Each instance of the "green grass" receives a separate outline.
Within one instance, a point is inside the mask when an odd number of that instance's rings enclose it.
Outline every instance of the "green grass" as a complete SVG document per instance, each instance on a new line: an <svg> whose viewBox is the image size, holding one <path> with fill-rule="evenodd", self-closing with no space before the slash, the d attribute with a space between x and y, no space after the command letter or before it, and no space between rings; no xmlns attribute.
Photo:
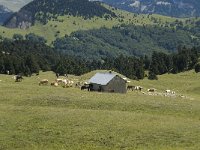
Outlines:
<svg viewBox="0 0 200 150"><path fill-rule="evenodd" d="M160 25L164 25L166 22L171 23L169 22L173 22L178 18L174 18L158 15L150 15L150 17L148 17L148 15L141 14L136 16L132 13L127 12L122 10L113 10L111 9L113 8L106 5L104 6L108 8L115 12L118 17L109 19L107 21L105 18L101 18L95 17L91 19L86 19L86 20L81 17L66 16L62 16L58 17L58 20L51 20L45 25L39 24L41 23L36 23L35 25L30 28L25 30L17 29L11 29L0 26L0 35L4 37L11 38L12 38L13 34L20 34L24 36L29 33L34 33L38 35L46 38L49 44L57 38L62 37L66 35L70 35L71 33L79 30L83 30L98 29L102 27L111 28L118 25L123 24L132 24L141 26L146 25L150 25L157 24L159 23L154 23L151 19L152 17L158 19ZM185 20L183 19L177 19L180 20ZM56 33L59 31L59 34ZM63 20L63 22L60 21Z"/></svg>
<svg viewBox="0 0 200 150"><path fill-rule="evenodd" d="M191 150L197 150L200 146L200 116L200 92L198 92L200 87L199 78L200 80L200 74L196 74L192 71L175 75L167 74L159 77L159 81L150 81L146 80L140 81L132 81L131 84L144 86L144 92L148 88L153 87L157 88L160 93L168 88L175 90L179 94L186 95L192 99L184 99L180 97L174 98L170 98L159 96L154 96L144 95L139 92L132 92L130 91L126 94L117 94L101 93L82 91L77 88L69 88L65 89L61 87L39 86L37 77L26 78L22 83L15 83L11 76L4 75L0 75L0 108L0 149L27 149L31 150L40 149L42 150L47 149L57 150L64 149L100 149L113 149L166 150ZM70 76L71 79L84 81L93 75L96 71L84 75L80 77ZM40 73L40 78L46 78L53 82L55 75L50 72Z"/></svg>

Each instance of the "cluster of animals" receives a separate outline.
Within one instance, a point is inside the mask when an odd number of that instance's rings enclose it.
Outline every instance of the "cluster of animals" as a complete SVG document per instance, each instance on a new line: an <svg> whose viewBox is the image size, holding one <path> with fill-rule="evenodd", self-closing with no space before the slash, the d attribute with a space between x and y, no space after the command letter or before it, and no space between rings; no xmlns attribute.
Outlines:
<svg viewBox="0 0 200 150"><path fill-rule="evenodd" d="M176 95L175 91L170 90L166 90L163 92L157 92L157 90L153 88L151 89L146 90L149 92L147 93L143 92L143 94L154 96L159 96L172 97L176 97Z"/></svg>
<svg viewBox="0 0 200 150"><path fill-rule="evenodd" d="M134 91L134 90L138 91L142 91L143 87L139 86L135 86L129 85L127 86L127 90L131 90Z"/></svg>
<svg viewBox="0 0 200 150"><path fill-rule="evenodd" d="M50 85L55 87L59 87L57 86L62 85L63 88L72 87L74 83L75 82L68 79L63 79L60 78L56 79L57 80L51 82ZM49 80L47 79L43 79L39 81L39 82L40 87L42 85L48 85L49 84Z"/></svg>
<svg viewBox="0 0 200 150"><path fill-rule="evenodd" d="M139 86L128 85L127 88L127 90L130 90L135 91L133 90L138 91L142 91L143 87ZM165 93L169 94L172 93L170 94L175 94L175 91L170 90L166 90ZM147 89L147 92L156 92L156 89L154 88L151 88Z"/></svg>
<svg viewBox="0 0 200 150"><path fill-rule="evenodd" d="M175 91L171 90L168 89L162 92L157 92L157 89L153 88L151 88L147 89L147 92L143 91L142 91L143 87L139 86L128 85L127 88L127 90L138 91L143 92L141 93L143 94L153 96L159 96L172 97L176 97L178 96L182 98L186 98L185 96L181 95L177 95Z"/></svg>
<svg viewBox="0 0 200 150"><path fill-rule="evenodd" d="M142 91L143 87L139 86L128 85L127 88L127 90L138 91ZM151 88L147 89L147 92L156 92L156 89L154 88ZM170 93L171 91L170 90L166 90L166 93Z"/></svg>
<svg viewBox="0 0 200 150"><path fill-rule="evenodd" d="M73 87L73 85L76 87L82 89L80 90L85 90L85 89L89 91L90 91L91 88L89 84L85 82L84 83L78 82L75 83L75 82L66 78L69 76L65 75L65 78L58 78L59 76L59 74L56 74L57 79L53 80L55 81L49 82L50 81L47 79L43 79L39 80L39 86L44 85L49 85L50 82L51 87L52 86L57 87L60 85L64 88ZM22 82L23 78L24 79L22 75L16 75L12 77L15 81L16 82ZM36 79L40 79L39 77ZM37 73L36 76L38 75Z"/></svg>
<svg viewBox="0 0 200 150"><path fill-rule="evenodd" d="M75 82L66 78L69 76L65 75L65 78L59 78L59 74L56 74L56 78L57 77L54 81L50 82L49 81L48 79L41 79L39 82L39 86L44 85L48 85L50 83L51 86L58 87L60 84L63 88L74 87L72 86L82 89L80 90L85 90L92 91L92 85L86 82L82 83L83 82ZM137 91L142 92L142 94L154 96L159 96L172 97L176 97L178 96L182 98L188 98L185 96L181 95L177 95L175 91L171 90L168 89L162 92L157 92L157 89L153 88L150 88L146 90L148 91L143 91L144 88L141 86L128 85L127 87L127 91L129 90L133 91ZM24 78L23 79L22 75L16 75L11 78L15 79L15 82L21 82ZM9 72L6 73L9 75ZM101 89L98 90L101 91ZM39 80L39 77L38 78Z"/></svg>

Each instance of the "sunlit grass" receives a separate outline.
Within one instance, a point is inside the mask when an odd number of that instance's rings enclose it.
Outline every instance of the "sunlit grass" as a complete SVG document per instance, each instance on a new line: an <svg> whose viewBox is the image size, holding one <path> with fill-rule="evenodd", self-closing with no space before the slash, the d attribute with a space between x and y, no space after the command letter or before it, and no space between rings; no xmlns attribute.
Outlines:
<svg viewBox="0 0 200 150"><path fill-rule="evenodd" d="M68 88L45 86L39 86L38 83L40 79L46 78L53 82L56 75L50 72L40 73L39 77L34 75L30 78L25 78L23 82L17 84L11 77L13 76L0 75L0 106L0 149L76 149L100 149L148 149L152 150L159 149L165 150L166 149L198 149L200 138L200 94L198 90L200 86L199 80L200 74L196 74L192 71L175 75L167 74L159 77L159 81L151 81L147 80L139 81L133 81L129 84L139 85L143 86L145 92L148 87L155 87L160 93L167 89L173 89L179 94L186 95L192 99L184 99L180 97L173 98L160 96L153 96L145 95L139 92L134 92L130 91L126 94L117 94L101 93L82 91L77 88ZM98 71L94 71L80 77L72 76L68 78L78 81L85 81Z"/></svg>

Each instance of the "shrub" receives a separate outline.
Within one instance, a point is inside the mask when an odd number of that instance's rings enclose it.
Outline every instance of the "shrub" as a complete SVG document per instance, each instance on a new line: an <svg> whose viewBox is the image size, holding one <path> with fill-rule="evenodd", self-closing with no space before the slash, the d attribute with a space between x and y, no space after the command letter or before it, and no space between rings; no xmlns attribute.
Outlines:
<svg viewBox="0 0 200 150"><path fill-rule="evenodd" d="M195 71L196 73L200 72L200 63L198 63L195 67Z"/></svg>

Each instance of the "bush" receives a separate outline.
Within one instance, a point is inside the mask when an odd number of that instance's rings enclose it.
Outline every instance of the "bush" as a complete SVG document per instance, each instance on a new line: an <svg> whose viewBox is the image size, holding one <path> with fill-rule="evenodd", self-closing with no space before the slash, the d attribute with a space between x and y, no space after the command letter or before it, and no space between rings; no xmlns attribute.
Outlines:
<svg viewBox="0 0 200 150"><path fill-rule="evenodd" d="M158 78L156 74L154 72L150 71L149 74L148 79L151 80L158 80Z"/></svg>
<svg viewBox="0 0 200 150"><path fill-rule="evenodd" d="M198 63L195 67L195 71L196 73L200 72L200 63Z"/></svg>

